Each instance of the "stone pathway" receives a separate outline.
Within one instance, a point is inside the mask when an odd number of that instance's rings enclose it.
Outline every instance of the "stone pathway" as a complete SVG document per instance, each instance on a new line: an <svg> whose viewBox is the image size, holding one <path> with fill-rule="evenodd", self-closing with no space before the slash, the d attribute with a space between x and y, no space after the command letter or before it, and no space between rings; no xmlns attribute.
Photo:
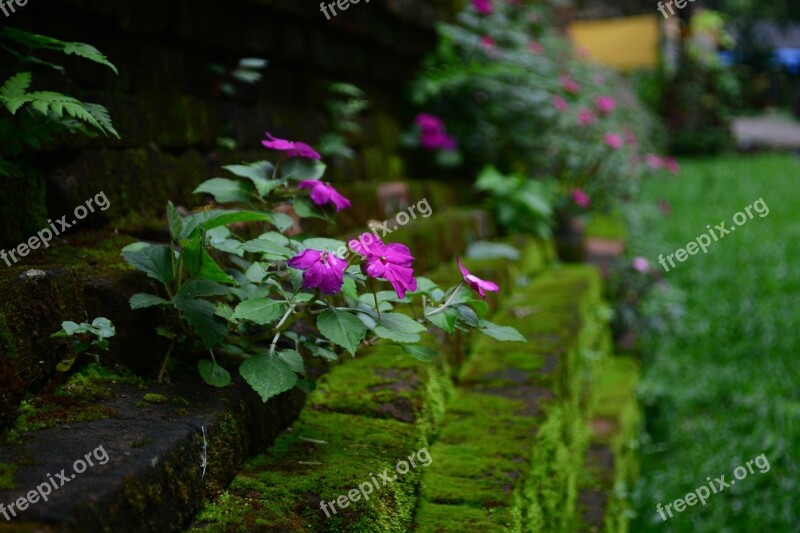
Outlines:
<svg viewBox="0 0 800 533"><path fill-rule="evenodd" d="M800 149L800 122L785 116L771 114L755 117L746 117L735 119L733 123L734 134L737 140L739 147L747 149L758 148L770 148L786 150Z"/></svg>

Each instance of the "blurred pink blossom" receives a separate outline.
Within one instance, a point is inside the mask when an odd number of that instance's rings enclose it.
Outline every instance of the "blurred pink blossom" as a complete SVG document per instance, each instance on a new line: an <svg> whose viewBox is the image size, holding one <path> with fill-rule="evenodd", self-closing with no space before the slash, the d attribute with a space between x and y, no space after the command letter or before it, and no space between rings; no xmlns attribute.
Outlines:
<svg viewBox="0 0 800 533"><path fill-rule="evenodd" d="M492 8L491 0L472 0L473 5L478 12L482 15L488 15L492 14L493 9Z"/></svg>
<svg viewBox="0 0 800 533"><path fill-rule="evenodd" d="M567 92L573 94L578 94L580 91L580 86L573 80L569 76L563 75L565 76L561 76L560 81L562 88Z"/></svg>
<svg viewBox="0 0 800 533"><path fill-rule="evenodd" d="M623 146L623 142L622 138L619 134L611 133L606 133L604 136L604 141L607 146L615 150L619 149Z"/></svg>
<svg viewBox="0 0 800 533"><path fill-rule="evenodd" d="M649 272L650 266L648 260L642 257L637 257L633 259L632 264L633 269L641 273L645 273Z"/></svg>
<svg viewBox="0 0 800 533"><path fill-rule="evenodd" d="M586 209L591 206L591 197L582 190L577 188L572 190L571 196L574 203L580 207Z"/></svg>
<svg viewBox="0 0 800 533"><path fill-rule="evenodd" d="M599 112L605 114L611 113L615 109L616 103L614 99L610 97L606 96L601 96L596 99L596 106Z"/></svg>
<svg viewBox="0 0 800 533"><path fill-rule="evenodd" d="M681 171L678 162L674 158L670 157L664 158L664 163L666 167L671 173L675 175L679 175Z"/></svg>
<svg viewBox="0 0 800 533"><path fill-rule="evenodd" d="M594 124L596 121L596 115L591 110L587 109L582 109L579 113L578 121L581 126L588 126Z"/></svg>
<svg viewBox="0 0 800 533"><path fill-rule="evenodd" d="M555 96L553 99L553 104L556 109L560 112L565 112L568 110L569 106L565 99L560 96Z"/></svg>

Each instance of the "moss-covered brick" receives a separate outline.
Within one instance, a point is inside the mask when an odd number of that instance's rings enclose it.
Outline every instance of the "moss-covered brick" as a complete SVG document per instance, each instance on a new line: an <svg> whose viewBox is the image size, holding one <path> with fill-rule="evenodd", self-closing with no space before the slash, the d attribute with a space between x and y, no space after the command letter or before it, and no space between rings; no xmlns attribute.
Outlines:
<svg viewBox="0 0 800 533"><path fill-rule="evenodd" d="M291 431L283 434L269 451L249 461L228 489L196 516L193 530L255 531L259 530L322 531L406 532L410 528L415 501L415 494L422 464L402 476L395 471L395 466L426 445L414 426L393 420L306 410ZM369 494L369 500L359 499L342 509L337 505L335 515L329 507L329 518L319 504L323 501L330 502L384 472L398 478L385 484L378 478L379 487Z"/></svg>

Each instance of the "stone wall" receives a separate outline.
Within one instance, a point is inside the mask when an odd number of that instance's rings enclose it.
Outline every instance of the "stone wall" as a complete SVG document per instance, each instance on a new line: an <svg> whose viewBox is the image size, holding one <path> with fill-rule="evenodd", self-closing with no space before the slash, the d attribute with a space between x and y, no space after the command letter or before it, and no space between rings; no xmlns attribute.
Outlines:
<svg viewBox="0 0 800 533"><path fill-rule="evenodd" d="M48 0L20 8L8 22L17 27L69 41L87 42L102 50L119 69L118 77L104 67L61 55L51 58L67 68L66 78L45 69L34 69L35 86L55 89L106 105L122 139L68 137L28 158L42 172L40 177L6 183L1 192L0 245L13 246L42 227L44 215L57 218L102 190L106 192L113 207L101 215L122 227L160 215L168 198L189 207L199 200L190 193L199 182L213 176L221 164L266 156L259 143L267 129L280 136L314 143L329 126L324 103L329 99L328 84L337 80L354 83L366 91L373 107L364 117L364 133L356 140L358 158L331 170L336 181L389 181L406 176L398 136L412 118L402 95L421 58L435 45L434 22L451 16L456 0L380 0L354 5L327 21L317 3L292 0L236 0L218 3L208 0L142 1L114 0ZM243 56L270 60L263 80L254 86L238 85L236 99L222 96L218 78L208 69L212 62L233 68ZM7 56L0 51L0 81L17 70ZM233 152L220 149L216 141L223 136L235 138L239 148ZM81 230L103 221L81 222Z"/></svg>

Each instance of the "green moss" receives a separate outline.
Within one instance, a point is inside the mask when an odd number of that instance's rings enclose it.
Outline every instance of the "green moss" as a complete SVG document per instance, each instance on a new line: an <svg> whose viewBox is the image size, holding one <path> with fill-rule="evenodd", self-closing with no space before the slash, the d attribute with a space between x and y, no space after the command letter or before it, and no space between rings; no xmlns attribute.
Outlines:
<svg viewBox="0 0 800 533"><path fill-rule="evenodd" d="M16 485L13 479L15 473L17 469L17 465L13 464L4 463L0 463L0 490L7 490L16 488Z"/></svg>
<svg viewBox="0 0 800 533"><path fill-rule="evenodd" d="M155 393L147 393L142 397L143 401L148 403L155 404L163 404L168 402L168 398L163 395Z"/></svg>

